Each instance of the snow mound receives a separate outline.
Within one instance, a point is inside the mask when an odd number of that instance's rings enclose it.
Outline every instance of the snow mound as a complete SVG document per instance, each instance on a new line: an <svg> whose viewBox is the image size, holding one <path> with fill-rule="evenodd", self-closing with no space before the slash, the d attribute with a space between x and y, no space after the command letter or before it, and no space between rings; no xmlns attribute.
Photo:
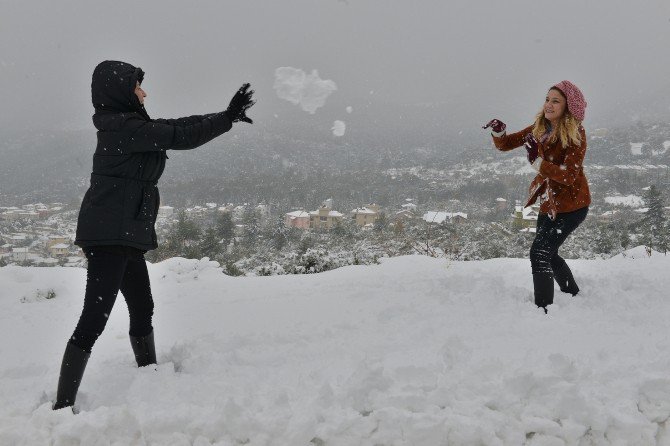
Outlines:
<svg viewBox="0 0 670 446"><path fill-rule="evenodd" d="M664 256L664 253L659 252L654 250L649 250L643 246L638 246L625 251L611 258L614 259L622 259L635 260L648 259L653 256Z"/></svg>
<svg viewBox="0 0 670 446"><path fill-rule="evenodd" d="M670 255L637 256L645 249L638 247L609 260L568 260L582 291L574 298L558 291L547 316L533 305L530 263L523 259L495 259L463 263L419 256L382 259L379 265L345 267L322 274L234 278L222 274L217 262L176 258L148 266L156 305L154 320L159 365L137 370L127 337L128 319L123 299L118 299L105 331L94 348L78 397L79 414L51 410L63 348L78 318L84 290L85 270L74 268L0 268L0 349L3 359L0 368L0 444L267 445L439 445L668 444L670 344L667 321ZM43 289L56 289L56 298L31 305L22 304L16 296Z"/></svg>

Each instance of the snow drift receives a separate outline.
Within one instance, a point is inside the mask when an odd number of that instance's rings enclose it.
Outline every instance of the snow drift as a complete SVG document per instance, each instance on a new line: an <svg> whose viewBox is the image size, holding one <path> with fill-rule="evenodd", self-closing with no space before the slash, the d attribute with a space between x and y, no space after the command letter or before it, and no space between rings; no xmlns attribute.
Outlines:
<svg viewBox="0 0 670 446"><path fill-rule="evenodd" d="M503 445L670 444L670 349L669 322L670 258L656 253L650 257L638 248L610 260L569 260L582 291L575 299L558 292L547 316L533 305L529 261L516 259L458 262L415 256L384 259L381 265L347 267L317 275L234 278L224 275L215 262L176 258L149 266L156 308L154 320L159 366L136 369L128 340L125 302L119 296L106 330L94 348L78 397L79 414L51 410L62 352L80 312L85 284L84 269L0 267L0 380L0 445L68 444L178 445Z"/></svg>

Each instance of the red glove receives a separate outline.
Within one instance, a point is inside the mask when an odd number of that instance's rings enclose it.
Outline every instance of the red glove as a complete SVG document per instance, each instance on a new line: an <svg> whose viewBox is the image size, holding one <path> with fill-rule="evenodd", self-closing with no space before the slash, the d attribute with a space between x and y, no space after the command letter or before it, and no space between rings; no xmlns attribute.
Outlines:
<svg viewBox="0 0 670 446"><path fill-rule="evenodd" d="M501 133L505 131L506 127L506 124L505 124L501 121L497 119L493 119L488 123L484 126L482 128L484 129L491 128L493 132L497 133Z"/></svg>
<svg viewBox="0 0 670 446"><path fill-rule="evenodd" d="M527 156L528 162L532 164L536 160L538 156L538 142L531 132L524 136L524 145L527 151Z"/></svg>

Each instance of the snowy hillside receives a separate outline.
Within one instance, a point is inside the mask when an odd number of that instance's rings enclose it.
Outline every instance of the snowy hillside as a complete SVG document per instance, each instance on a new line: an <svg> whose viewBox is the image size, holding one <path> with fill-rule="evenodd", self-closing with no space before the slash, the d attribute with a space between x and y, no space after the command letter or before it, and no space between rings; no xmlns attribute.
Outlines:
<svg viewBox="0 0 670 446"><path fill-rule="evenodd" d="M559 292L547 315L533 306L529 261L514 258L462 263L417 256L383 259L381 265L347 267L316 275L233 278L222 274L216 262L176 259L149 266L156 306L154 321L159 367L136 369L128 340L126 307L121 295L89 362L78 397L79 414L51 410L63 350L81 309L85 282L84 269L0 267L0 445L9 445L334 445L639 445L670 444L670 274L670 258L656 253L649 258L638 248L610 260L570 260L582 290L578 298L567 297ZM56 298L45 299L51 289Z"/></svg>

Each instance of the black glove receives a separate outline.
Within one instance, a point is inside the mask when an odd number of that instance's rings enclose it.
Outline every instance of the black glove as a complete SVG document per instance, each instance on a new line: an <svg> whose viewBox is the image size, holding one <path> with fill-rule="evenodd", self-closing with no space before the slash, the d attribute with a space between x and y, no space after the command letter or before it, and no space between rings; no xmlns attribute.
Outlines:
<svg viewBox="0 0 670 446"><path fill-rule="evenodd" d="M231 120L234 122L243 121L251 124L254 122L249 118L245 115L248 109L256 103L252 98L254 91L249 89L251 84L245 82L235 94L231 100L226 112Z"/></svg>

